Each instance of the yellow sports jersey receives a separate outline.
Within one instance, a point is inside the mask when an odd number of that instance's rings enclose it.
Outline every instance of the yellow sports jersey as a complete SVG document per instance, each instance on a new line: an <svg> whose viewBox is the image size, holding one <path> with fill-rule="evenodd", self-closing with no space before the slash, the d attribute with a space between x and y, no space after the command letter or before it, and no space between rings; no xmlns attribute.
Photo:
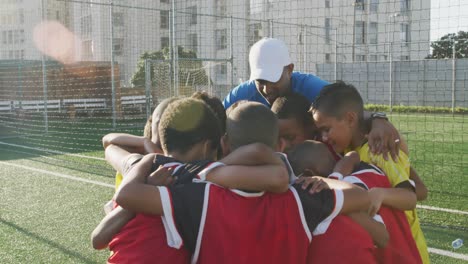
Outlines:
<svg viewBox="0 0 468 264"><path fill-rule="evenodd" d="M391 158L385 160L382 155L375 155L371 153L367 142L365 144L355 150L359 155L362 161L376 165L385 172L393 188L394 187L403 182L409 180L410 170L410 164L408 156L404 152L400 150L398 159L396 162ZM426 242L420 226L419 219L415 209L413 210L405 211L406 216L410 225L411 231L414 238L424 264L430 263Z"/></svg>
<svg viewBox="0 0 468 264"><path fill-rule="evenodd" d="M117 190L121 183L123 179L123 177L121 173L117 172L116 171L115 180L115 190Z"/></svg>

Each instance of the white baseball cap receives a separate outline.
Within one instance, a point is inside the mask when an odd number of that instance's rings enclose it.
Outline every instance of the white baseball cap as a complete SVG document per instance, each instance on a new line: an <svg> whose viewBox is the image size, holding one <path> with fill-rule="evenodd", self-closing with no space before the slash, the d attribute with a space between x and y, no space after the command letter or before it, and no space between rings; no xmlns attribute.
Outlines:
<svg viewBox="0 0 468 264"><path fill-rule="evenodd" d="M262 38L251 47L249 57L249 62L251 71L250 80L262 79L271 82L277 82L281 77L284 67L291 64L288 48L282 40L271 38Z"/></svg>

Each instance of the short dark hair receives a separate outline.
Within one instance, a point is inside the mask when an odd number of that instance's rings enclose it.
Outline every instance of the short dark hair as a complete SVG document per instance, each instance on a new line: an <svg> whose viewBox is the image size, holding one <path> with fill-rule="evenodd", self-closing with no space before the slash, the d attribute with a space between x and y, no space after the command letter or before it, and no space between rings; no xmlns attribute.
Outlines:
<svg viewBox="0 0 468 264"><path fill-rule="evenodd" d="M363 122L364 105L362 98L357 89L353 85L347 84L341 81L337 81L337 82L326 86L322 89L312 105L311 112L319 111L339 119L343 118L343 115L348 111L353 111L357 113L359 120L359 122L362 126Z"/></svg>
<svg viewBox="0 0 468 264"><path fill-rule="evenodd" d="M304 125L308 125L313 121L308 111L310 108L311 104L307 98L300 94L292 93L287 95L283 96L277 98L272 105L271 110L277 115L278 119L287 119L294 118Z"/></svg>
<svg viewBox="0 0 468 264"><path fill-rule="evenodd" d="M326 177L332 172L336 162L332 154L328 148L324 143L318 141L308 140L302 143L297 145L293 147L289 150L287 152L288 159L295 174L297 175L303 173L307 169L312 171L320 176Z"/></svg>
<svg viewBox="0 0 468 264"><path fill-rule="evenodd" d="M177 100L169 104L163 113L159 124L158 131L161 138L161 145L164 152L168 153L176 151L181 152L185 152L189 150L196 144L208 140L211 144L212 149L218 148L221 135L221 130L219 122L212 110L201 100L190 98L186 98Z"/></svg>
<svg viewBox="0 0 468 264"><path fill-rule="evenodd" d="M233 150L239 147L253 143L262 143L273 148L276 147L278 136L278 120L274 113L262 103L243 101L238 101L228 108L227 113L226 131L231 150Z"/></svg>
<svg viewBox="0 0 468 264"><path fill-rule="evenodd" d="M192 98L199 99L203 101L212 109L214 113L218 118L220 122L222 133L223 135L226 131L226 118L227 120L226 112L223 105L221 101L218 97L210 95L207 92L203 91L202 92L198 91L191 95Z"/></svg>

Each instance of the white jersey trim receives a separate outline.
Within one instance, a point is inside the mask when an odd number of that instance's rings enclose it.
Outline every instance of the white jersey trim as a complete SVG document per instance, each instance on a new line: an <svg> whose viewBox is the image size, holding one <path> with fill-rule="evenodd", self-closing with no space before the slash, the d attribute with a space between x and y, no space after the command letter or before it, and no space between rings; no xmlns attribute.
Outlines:
<svg viewBox="0 0 468 264"><path fill-rule="evenodd" d="M335 172L331 173L328 177L329 178L340 180L343 180L344 176L339 172Z"/></svg>
<svg viewBox="0 0 468 264"><path fill-rule="evenodd" d="M301 221L305 232L308 238L309 242L309 244L312 240L312 235L307 223L305 216L304 211L301 200L297 192L293 187L289 187L289 189L293 194L295 199L298 206L298 212L300 216Z"/></svg>
<svg viewBox="0 0 468 264"><path fill-rule="evenodd" d="M246 197L259 197L264 195L265 194L264 190L263 192L257 192L249 193L236 189L231 189L229 190L241 196Z"/></svg>
<svg viewBox="0 0 468 264"><path fill-rule="evenodd" d="M167 187L161 186L157 186L160 194L162 206L163 208L164 216L161 216L164 227L166 233L167 241L168 246L173 248L180 249L183 244L183 240L176 227L172 208L173 207L169 192Z"/></svg>
<svg viewBox="0 0 468 264"><path fill-rule="evenodd" d="M366 189L369 190L369 188L362 180L355 176L347 176L345 177L344 177L343 181L346 182L353 184L360 184L364 186L365 186Z"/></svg>
<svg viewBox="0 0 468 264"><path fill-rule="evenodd" d="M209 172L213 169L220 166L225 166L225 164L220 162L214 162L210 164L204 169L200 172L199 172L197 176L199 180L204 181L206 180L206 177Z"/></svg>
<svg viewBox="0 0 468 264"><path fill-rule="evenodd" d="M352 173L352 175L359 175L365 173L375 173L385 177L387 176L381 172L381 171L374 167L376 169L366 169L357 171Z"/></svg>
<svg viewBox="0 0 468 264"><path fill-rule="evenodd" d="M191 263L197 263L200 251L200 250L204 228L206 220L207 213L209 201L209 196L211 183L207 183L205 187L204 200L201 218L197 239L194 252L191 261Z"/></svg>
<svg viewBox="0 0 468 264"><path fill-rule="evenodd" d="M325 219L317 226L313 232L313 235L319 235L324 234L327 230L332 221L340 212L343 206L344 200L344 195L342 190L340 190L336 189L335 191L334 189L335 199L335 207L329 216Z"/></svg>

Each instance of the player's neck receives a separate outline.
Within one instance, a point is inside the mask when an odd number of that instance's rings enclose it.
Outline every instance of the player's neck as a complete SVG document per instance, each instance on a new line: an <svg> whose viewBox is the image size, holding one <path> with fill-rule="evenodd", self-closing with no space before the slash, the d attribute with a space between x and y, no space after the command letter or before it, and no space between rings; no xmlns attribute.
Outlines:
<svg viewBox="0 0 468 264"><path fill-rule="evenodd" d="M357 148L362 146L367 140L364 133L361 132L363 131L358 130L353 133L351 141L351 149L357 149Z"/></svg>

